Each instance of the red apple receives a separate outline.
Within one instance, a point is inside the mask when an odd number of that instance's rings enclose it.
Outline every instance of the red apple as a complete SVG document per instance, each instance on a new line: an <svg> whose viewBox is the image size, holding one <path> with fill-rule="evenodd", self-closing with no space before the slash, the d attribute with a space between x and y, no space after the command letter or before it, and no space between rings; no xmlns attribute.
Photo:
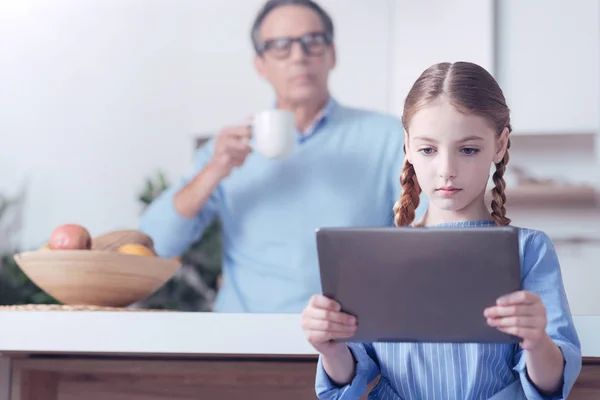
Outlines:
<svg viewBox="0 0 600 400"><path fill-rule="evenodd" d="M49 244L49 248L52 250L86 250L91 248L92 239L90 234L87 229L82 226L75 224L65 224L55 228L50 237Z"/></svg>

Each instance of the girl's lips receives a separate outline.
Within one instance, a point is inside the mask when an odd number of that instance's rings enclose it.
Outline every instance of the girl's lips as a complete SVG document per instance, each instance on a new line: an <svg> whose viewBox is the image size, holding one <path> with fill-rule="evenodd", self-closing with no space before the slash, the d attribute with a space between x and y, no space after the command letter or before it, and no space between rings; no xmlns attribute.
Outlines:
<svg viewBox="0 0 600 400"><path fill-rule="evenodd" d="M446 188L440 188L436 190L441 194L446 197L449 197L461 191L463 189L461 189L450 187Z"/></svg>

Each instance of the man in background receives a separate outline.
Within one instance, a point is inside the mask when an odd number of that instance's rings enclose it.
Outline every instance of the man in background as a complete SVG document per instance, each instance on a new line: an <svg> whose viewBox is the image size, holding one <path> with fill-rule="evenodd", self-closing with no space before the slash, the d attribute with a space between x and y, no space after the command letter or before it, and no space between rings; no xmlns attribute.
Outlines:
<svg viewBox="0 0 600 400"><path fill-rule="evenodd" d="M201 237L205 229L216 216L220 219L223 237L223 284L218 293L214 308L218 312L300 313L312 295L321 292L315 233L316 228L328 226L393 226L393 206L400 194L399 178L403 160L403 130L399 120L390 115L345 107L333 98L328 87L329 74L336 65L333 22L329 15L315 2L307 0L270 0L259 11L252 29L251 37L255 52L255 69L273 87L277 108L293 111L296 121L296 143L289 157L277 160L267 158L250 149L251 130L247 125L225 127L197 152L192 172L178 185L168 189L148 207L142 218L141 229L154 239L155 249L161 257L179 256Z"/></svg>

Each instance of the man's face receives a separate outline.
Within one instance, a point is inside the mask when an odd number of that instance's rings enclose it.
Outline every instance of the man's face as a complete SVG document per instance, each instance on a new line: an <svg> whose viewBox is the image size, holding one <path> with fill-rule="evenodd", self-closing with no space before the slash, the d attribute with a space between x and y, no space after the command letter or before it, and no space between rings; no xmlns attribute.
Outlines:
<svg viewBox="0 0 600 400"><path fill-rule="evenodd" d="M323 24L318 15L308 7L291 5L277 8L267 15L262 24L260 32L261 43L265 44L264 54L256 56L255 64L259 74L273 86L278 97L292 104L303 104L312 102L321 97L327 92L328 74L335 65L335 50L332 44L328 44ZM297 41L292 42L288 39L302 39L307 51L304 50L302 44Z"/></svg>

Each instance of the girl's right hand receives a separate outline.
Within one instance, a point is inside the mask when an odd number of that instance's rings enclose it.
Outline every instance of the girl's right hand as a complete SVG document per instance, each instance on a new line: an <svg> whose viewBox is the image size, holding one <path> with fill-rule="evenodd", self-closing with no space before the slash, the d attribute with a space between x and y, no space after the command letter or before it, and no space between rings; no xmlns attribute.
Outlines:
<svg viewBox="0 0 600 400"><path fill-rule="evenodd" d="M334 339L342 339L350 337L354 334L357 328L356 318L346 313L340 312L341 308L340 304L322 295L313 295L310 300L309 303L302 313L302 327L305 333L306 338L318 352L324 355L333 355L346 347L345 343L331 341Z"/></svg>

